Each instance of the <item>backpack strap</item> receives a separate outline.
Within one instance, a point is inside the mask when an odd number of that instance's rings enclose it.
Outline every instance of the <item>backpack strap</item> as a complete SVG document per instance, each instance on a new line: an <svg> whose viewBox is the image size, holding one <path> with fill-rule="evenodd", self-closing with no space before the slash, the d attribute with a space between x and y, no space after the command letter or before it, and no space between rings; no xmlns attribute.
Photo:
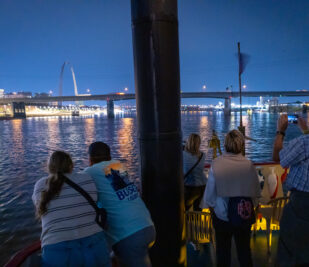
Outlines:
<svg viewBox="0 0 309 267"><path fill-rule="evenodd" d="M203 156L203 152L201 152L201 154L198 160L188 172L187 170L187 172L184 176L185 179L194 169L199 163L201 160Z"/></svg>
<svg viewBox="0 0 309 267"><path fill-rule="evenodd" d="M97 214L99 212L99 208L97 206L95 202L91 197L85 190L68 178L69 177L64 176L64 182L66 183L81 194L89 203L95 210Z"/></svg>

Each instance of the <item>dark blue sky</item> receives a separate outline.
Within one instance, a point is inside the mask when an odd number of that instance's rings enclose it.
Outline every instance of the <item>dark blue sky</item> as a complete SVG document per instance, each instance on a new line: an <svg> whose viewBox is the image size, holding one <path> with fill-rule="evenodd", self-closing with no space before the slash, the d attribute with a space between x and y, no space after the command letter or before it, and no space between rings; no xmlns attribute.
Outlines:
<svg viewBox="0 0 309 267"><path fill-rule="evenodd" d="M131 26L130 0L0 0L0 87L9 92L18 91L47 92L51 90L58 94L60 68L64 61L71 62L75 71L79 93L86 93L86 89L90 88L92 94L101 94L120 91L128 86L130 92L134 92L134 83ZM179 0L179 24L181 84L182 91L202 91L202 87L205 83L208 91L222 91L232 84L235 91L238 86L236 53L238 40L241 44L241 50L252 57L243 76L243 80L249 90L309 90L309 1L303 0ZM64 74L64 95L73 95L73 86L71 74L68 67ZM185 102L204 103L202 100L186 100Z"/></svg>

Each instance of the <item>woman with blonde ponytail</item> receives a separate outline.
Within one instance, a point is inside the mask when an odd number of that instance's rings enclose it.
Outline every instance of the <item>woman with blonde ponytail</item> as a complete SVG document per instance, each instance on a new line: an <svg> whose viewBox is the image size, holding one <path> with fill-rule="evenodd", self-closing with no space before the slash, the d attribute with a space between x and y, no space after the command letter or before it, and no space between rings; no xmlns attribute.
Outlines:
<svg viewBox="0 0 309 267"><path fill-rule="evenodd" d="M110 263L108 250L104 234L101 227L97 225L95 220L96 214L94 209L83 196L65 182L65 179L68 178L88 193L94 201L97 201L97 191L94 183L91 177L84 173L73 172L73 163L70 155L62 151L56 151L50 156L48 167L50 176L42 178L36 182L32 198L36 208L36 215L41 220L42 226L41 242L42 250L42 266L99 266L110 267Z"/></svg>

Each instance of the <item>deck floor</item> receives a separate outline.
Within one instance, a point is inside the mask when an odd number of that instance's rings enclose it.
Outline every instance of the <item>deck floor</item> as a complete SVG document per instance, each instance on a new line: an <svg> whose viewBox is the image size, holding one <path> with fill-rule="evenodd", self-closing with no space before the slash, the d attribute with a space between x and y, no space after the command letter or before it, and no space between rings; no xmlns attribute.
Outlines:
<svg viewBox="0 0 309 267"><path fill-rule="evenodd" d="M270 267L274 266L276 256L277 248L277 244L279 235L279 231L273 231L272 238L271 254L268 256L267 250L267 246L266 233L262 231L258 231L256 237L251 237L251 249L254 267ZM194 250L193 246L189 242L187 245L187 253L188 267L210 267L215 266L215 254L212 243L201 244L200 250ZM234 267L239 266L237 258L237 255L235 246L232 241L232 262L231 266Z"/></svg>

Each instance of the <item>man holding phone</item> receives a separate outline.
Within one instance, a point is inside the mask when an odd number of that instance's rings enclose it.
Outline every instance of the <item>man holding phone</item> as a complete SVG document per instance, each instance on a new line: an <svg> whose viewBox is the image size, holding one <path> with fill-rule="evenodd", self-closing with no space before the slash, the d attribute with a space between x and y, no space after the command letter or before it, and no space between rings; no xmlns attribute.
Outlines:
<svg viewBox="0 0 309 267"><path fill-rule="evenodd" d="M291 191L289 203L284 208L283 214L280 223L280 235L278 245L277 263L279 267L286 266L309 266L309 179L309 142L308 127L306 122L303 118L299 117L297 121L298 126L305 135L298 137L283 145L283 141L285 136L285 132L288 126L288 116L284 114L279 117L277 125L277 130L273 150L273 160L279 162L283 168L290 167L290 172L285 182L288 189Z"/></svg>

